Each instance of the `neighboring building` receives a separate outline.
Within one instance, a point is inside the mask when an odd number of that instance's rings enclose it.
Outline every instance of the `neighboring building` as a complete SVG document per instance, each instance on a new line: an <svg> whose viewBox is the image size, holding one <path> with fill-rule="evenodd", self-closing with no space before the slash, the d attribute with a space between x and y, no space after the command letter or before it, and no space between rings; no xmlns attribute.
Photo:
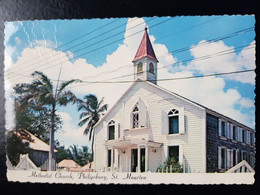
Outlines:
<svg viewBox="0 0 260 195"><path fill-rule="evenodd" d="M25 140L27 139L22 139L22 140L25 144L26 142L28 143L29 153L29 157L32 161L37 167L42 167L45 163L46 165L46 160L48 159L49 149L50 151L50 146L31 133L29 131L25 130L22 130L29 135L31 141ZM55 150L55 153L59 151ZM19 134L18 135L19 137Z"/></svg>
<svg viewBox="0 0 260 195"><path fill-rule="evenodd" d="M94 161L90 162L81 168L82 171L85 172L93 172L94 168L94 162L92 162Z"/></svg>
<svg viewBox="0 0 260 195"><path fill-rule="evenodd" d="M255 131L248 127L232 119L161 87L157 85L157 63L158 61L154 52L146 29L140 45L133 62L134 66L135 81L130 87L100 121L95 126L95 149L94 153L95 171L108 171L139 172L156 171L159 166L169 157L174 157L183 166L184 172L200 173L211 172L224 172L231 167L245 159L254 169L255 155Z"/></svg>
<svg viewBox="0 0 260 195"><path fill-rule="evenodd" d="M68 171L69 171L73 170L71 169L76 170L78 169L79 171L81 167L74 161L69 159L66 159L62 160L62 161L58 163L57 167L59 168L57 169L64 169Z"/></svg>

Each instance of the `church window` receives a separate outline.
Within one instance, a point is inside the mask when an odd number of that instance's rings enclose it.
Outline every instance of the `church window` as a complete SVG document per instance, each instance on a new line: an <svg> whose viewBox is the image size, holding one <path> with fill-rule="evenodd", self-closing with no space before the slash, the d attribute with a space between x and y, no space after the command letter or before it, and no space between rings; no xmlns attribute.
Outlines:
<svg viewBox="0 0 260 195"><path fill-rule="evenodd" d="M137 66L137 73L139 73L143 72L143 63L141 61Z"/></svg>
<svg viewBox="0 0 260 195"><path fill-rule="evenodd" d="M178 110L174 109L172 110L168 113L169 121L169 134L178 134L179 132L179 114Z"/></svg>
<svg viewBox="0 0 260 195"><path fill-rule="evenodd" d="M138 128L139 126L139 104L137 103L134 108L132 113L133 125L132 127L134 128Z"/></svg>
<svg viewBox="0 0 260 195"><path fill-rule="evenodd" d="M153 74L154 74L154 67L153 63L150 63L149 66L149 72Z"/></svg>
<svg viewBox="0 0 260 195"><path fill-rule="evenodd" d="M115 138L115 121L111 120L108 125L108 140L114 140Z"/></svg>

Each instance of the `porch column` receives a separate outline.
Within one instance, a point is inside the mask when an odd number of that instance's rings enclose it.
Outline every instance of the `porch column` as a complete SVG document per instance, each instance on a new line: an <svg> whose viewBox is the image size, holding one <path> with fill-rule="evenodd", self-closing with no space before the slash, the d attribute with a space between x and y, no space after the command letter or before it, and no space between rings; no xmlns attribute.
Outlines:
<svg viewBox="0 0 260 195"><path fill-rule="evenodd" d="M148 160L149 154L149 149L147 144L145 147L145 172L148 172L149 168L148 165L149 167L149 160L148 162L149 158Z"/></svg>
<svg viewBox="0 0 260 195"><path fill-rule="evenodd" d="M138 147L137 162L138 169L137 172L140 172L140 168L141 164L140 159L140 153L141 155L140 151L140 147L138 144L137 148Z"/></svg>
<svg viewBox="0 0 260 195"><path fill-rule="evenodd" d="M122 172L122 150L120 150L119 164L119 171Z"/></svg>
<svg viewBox="0 0 260 195"><path fill-rule="evenodd" d="M114 169L114 149L112 146L111 151L111 170L113 173Z"/></svg>

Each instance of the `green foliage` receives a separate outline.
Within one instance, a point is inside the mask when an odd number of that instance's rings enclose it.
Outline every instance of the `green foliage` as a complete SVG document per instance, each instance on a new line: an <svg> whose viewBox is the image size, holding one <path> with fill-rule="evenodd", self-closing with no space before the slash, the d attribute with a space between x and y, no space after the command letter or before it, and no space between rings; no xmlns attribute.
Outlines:
<svg viewBox="0 0 260 195"><path fill-rule="evenodd" d="M23 142L22 140L32 141L31 137L23 130L19 129L21 130L7 131L6 134L6 152L9 159L13 166L16 166L19 162L20 154L24 154L28 153L28 142ZM20 136L17 135L19 134Z"/></svg>
<svg viewBox="0 0 260 195"><path fill-rule="evenodd" d="M84 96L83 100L79 99L77 100L78 104L78 111L81 111L80 116L80 121L78 125L81 126L82 126L86 124L86 127L84 131L84 134L89 134L89 140L92 140L92 152L91 161L93 161L94 150L93 146L94 140L94 126L104 114L104 113L107 109L108 105L103 103L104 98L103 98L99 101L97 97L94 95L90 94L85 96Z"/></svg>
<svg viewBox="0 0 260 195"><path fill-rule="evenodd" d="M14 88L17 95L17 101L19 109L29 108L38 109L45 109L49 112L48 117L48 124L50 131L50 153L49 158L54 158L54 147L55 143L54 136L55 129L57 129L57 115L55 114L57 105L65 106L69 103L76 103L77 98L71 91L66 89L69 85L79 80L73 80L57 83L57 88L55 88L52 82L48 77L48 76L41 72L36 71L31 74L35 79L31 83L27 83L17 84Z"/></svg>
<svg viewBox="0 0 260 195"><path fill-rule="evenodd" d="M170 167L172 167L172 173L183 173L183 169L177 160L173 158L167 158L167 160L162 164L164 165L160 165L157 169L157 172L166 172L166 167L168 167L168 173L170 173Z"/></svg>
<svg viewBox="0 0 260 195"><path fill-rule="evenodd" d="M16 116L16 129L25 129L46 143L50 142L49 141L49 133L50 125L51 111L43 107L40 107L36 109L35 107L29 107L29 106L22 109L20 109L16 106L15 110ZM55 115L55 131L58 133L62 126L62 120L60 116L59 115Z"/></svg>
<svg viewBox="0 0 260 195"><path fill-rule="evenodd" d="M71 156L69 150L64 148L64 146L59 146L61 147L56 147L57 152L58 151L56 155L56 162L58 163L65 159L71 159Z"/></svg>
<svg viewBox="0 0 260 195"><path fill-rule="evenodd" d="M68 152L69 150L69 159L71 159L75 161L75 162L81 166L83 166L87 164L92 159L92 155L88 152L88 147L86 146L82 146L82 149L78 147L78 146L74 144L74 145L69 147Z"/></svg>

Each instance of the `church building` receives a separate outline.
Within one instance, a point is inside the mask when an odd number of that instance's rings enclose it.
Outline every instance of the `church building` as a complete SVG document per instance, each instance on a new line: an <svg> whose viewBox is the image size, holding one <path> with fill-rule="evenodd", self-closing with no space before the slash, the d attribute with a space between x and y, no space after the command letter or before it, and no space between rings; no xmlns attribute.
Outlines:
<svg viewBox="0 0 260 195"><path fill-rule="evenodd" d="M224 172L245 159L254 169L255 155L255 130L252 129L230 118L157 85L157 65L158 61L155 54L146 29L139 47L133 61L135 81L116 103L95 126L94 157L95 167L95 171L144 172L156 172L157 168L165 162L168 158L173 157L179 162L185 173Z"/></svg>

